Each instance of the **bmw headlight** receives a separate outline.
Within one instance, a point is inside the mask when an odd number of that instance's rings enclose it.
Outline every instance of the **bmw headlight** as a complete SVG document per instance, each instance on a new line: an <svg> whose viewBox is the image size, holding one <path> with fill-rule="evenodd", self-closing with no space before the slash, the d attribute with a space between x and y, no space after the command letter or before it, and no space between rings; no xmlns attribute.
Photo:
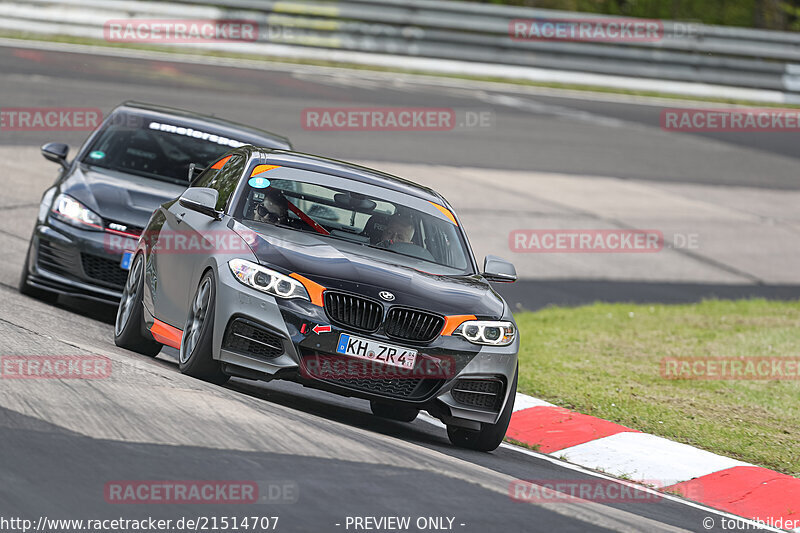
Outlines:
<svg viewBox="0 0 800 533"><path fill-rule="evenodd" d="M232 259L228 263L233 274L240 282L252 288L271 295L285 299L300 298L311 301L308 293L302 283L290 277L243 259Z"/></svg>
<svg viewBox="0 0 800 533"><path fill-rule="evenodd" d="M516 334L516 329L513 323L506 321L471 321L463 322L453 333L463 337L472 343L476 344L498 346L505 346L510 344L514 341Z"/></svg>
<svg viewBox="0 0 800 533"><path fill-rule="evenodd" d="M51 209L51 213L54 218L71 225L82 229L99 230L103 230L103 223L101 217L70 196L63 194L59 194L56 198Z"/></svg>

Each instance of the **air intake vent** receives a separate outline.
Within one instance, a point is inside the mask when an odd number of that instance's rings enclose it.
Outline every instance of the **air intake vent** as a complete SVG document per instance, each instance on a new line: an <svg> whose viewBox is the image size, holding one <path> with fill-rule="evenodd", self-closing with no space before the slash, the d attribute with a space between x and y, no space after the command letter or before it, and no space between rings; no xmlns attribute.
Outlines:
<svg viewBox="0 0 800 533"><path fill-rule="evenodd" d="M377 330L382 320L383 308L380 303L360 297L348 294L331 291L326 291L324 300L326 313L332 322L342 326L368 332L373 332Z"/></svg>
<svg viewBox="0 0 800 533"><path fill-rule="evenodd" d="M226 331L223 343L223 348L230 351L263 358L274 358L284 353L283 343L281 337L250 321L238 318L231 322Z"/></svg>
<svg viewBox="0 0 800 533"><path fill-rule="evenodd" d="M398 339L419 342L428 342L434 339L441 331L444 325L444 318L440 316L416 310L396 307L391 309L388 314L384 325L384 329L387 336Z"/></svg>
<svg viewBox="0 0 800 533"><path fill-rule="evenodd" d="M455 384L451 392L454 399L459 403L469 406L497 411L502 401L503 384L497 380L460 379Z"/></svg>

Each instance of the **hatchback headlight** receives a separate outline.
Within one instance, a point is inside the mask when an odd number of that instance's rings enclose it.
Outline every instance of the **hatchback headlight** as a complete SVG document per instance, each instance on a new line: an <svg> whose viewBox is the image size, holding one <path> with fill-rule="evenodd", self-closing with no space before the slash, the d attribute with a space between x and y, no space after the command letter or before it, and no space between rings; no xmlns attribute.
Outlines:
<svg viewBox="0 0 800 533"><path fill-rule="evenodd" d="M260 291L283 299L299 298L311 301L308 293L303 284L292 278L252 262L241 259L232 259L228 263L233 274L243 284Z"/></svg>
<svg viewBox="0 0 800 533"><path fill-rule="evenodd" d="M92 211L77 200L65 194L59 194L56 198L51 209L51 213L56 219L81 229L98 230L103 230L103 222L100 216Z"/></svg>
<svg viewBox="0 0 800 533"><path fill-rule="evenodd" d="M454 333L463 337L472 343L476 344L498 346L505 346L510 344L514 341L516 333L516 329L513 323L506 321L471 321L464 322L455 329Z"/></svg>

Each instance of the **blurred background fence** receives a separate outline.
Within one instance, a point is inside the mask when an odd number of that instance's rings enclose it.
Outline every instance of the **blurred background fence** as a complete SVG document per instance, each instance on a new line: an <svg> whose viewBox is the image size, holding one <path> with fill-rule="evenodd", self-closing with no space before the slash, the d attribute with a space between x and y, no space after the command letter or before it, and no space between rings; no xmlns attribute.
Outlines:
<svg viewBox="0 0 800 533"><path fill-rule="evenodd" d="M604 16L515 6L434 0L351 0L335 2L256 0L176 0L161 2L98 0L28 0L24 2L0 1L0 31L13 35L59 35L77 39L105 39L104 27L109 20L136 18L239 19L257 22L260 31L256 42L208 42L193 46L269 56L281 56L405 67L411 70L432 70L437 66L403 61L403 58L442 60L473 65L464 73L486 72L486 77L533 79L526 74L537 68L574 74L569 79L580 84L580 74L622 77L632 80L656 80L697 83L786 92L800 92L800 33L713 25L691 22L664 21L659 39L643 41L625 40L584 41L580 40L514 38L512 33L514 20L544 27L545 22L599 20ZM614 21L635 21L616 17Z"/></svg>

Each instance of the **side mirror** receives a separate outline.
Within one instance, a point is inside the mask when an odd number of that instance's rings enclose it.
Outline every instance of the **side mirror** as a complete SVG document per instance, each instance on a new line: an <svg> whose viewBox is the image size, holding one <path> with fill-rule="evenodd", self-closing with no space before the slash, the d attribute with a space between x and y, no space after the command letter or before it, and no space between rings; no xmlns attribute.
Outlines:
<svg viewBox="0 0 800 533"><path fill-rule="evenodd" d="M68 145L61 143L49 143L41 146L41 152L44 158L50 161L58 163L65 169L68 167L67 156L69 149Z"/></svg>
<svg viewBox="0 0 800 533"><path fill-rule="evenodd" d="M512 282L516 281L517 277L516 271L514 265L508 261L496 256L489 255L485 257L484 266L484 270L483 277L489 281L500 282Z"/></svg>
<svg viewBox="0 0 800 533"><path fill-rule="evenodd" d="M179 199L179 204L184 207L218 220L222 219L223 212L216 210L216 206L218 198L218 191L214 189L202 187L191 187L186 189Z"/></svg>

